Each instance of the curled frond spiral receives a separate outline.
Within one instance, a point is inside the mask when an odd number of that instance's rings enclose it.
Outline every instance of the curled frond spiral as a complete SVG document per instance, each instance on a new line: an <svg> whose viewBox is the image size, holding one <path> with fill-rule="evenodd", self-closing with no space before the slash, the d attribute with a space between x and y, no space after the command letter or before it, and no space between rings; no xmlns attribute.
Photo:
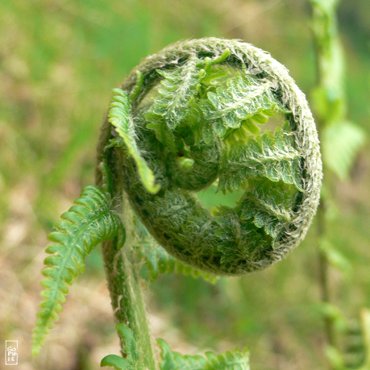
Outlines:
<svg viewBox="0 0 370 370"><path fill-rule="evenodd" d="M233 275L261 269L280 259L304 238L318 205L322 173L318 138L314 121L305 97L283 66L262 50L240 41L207 38L176 43L145 59L129 76L120 89L115 89L112 107L102 130L99 162L114 161L113 176L120 178L131 205L153 237L172 255L191 265L214 273ZM216 192L222 198L237 198L233 204L220 204L214 207L207 207L200 196L202 192Z"/></svg>

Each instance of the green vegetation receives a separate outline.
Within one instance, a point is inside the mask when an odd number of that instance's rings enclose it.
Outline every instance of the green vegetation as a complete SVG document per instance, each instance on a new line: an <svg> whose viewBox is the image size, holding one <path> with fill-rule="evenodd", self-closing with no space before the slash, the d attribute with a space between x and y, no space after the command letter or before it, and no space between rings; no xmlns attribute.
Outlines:
<svg viewBox="0 0 370 370"><path fill-rule="evenodd" d="M1 98L0 103L0 168L1 290L0 328L1 338L21 340L21 363L30 368L31 332L35 322L35 311L39 297L43 253L41 246L47 243L45 236L86 184L92 183L95 163L95 143L111 91L142 58L179 39L209 36L240 38L271 52L273 56L287 66L300 87L310 98L317 120L321 93L309 94L315 85L315 53L311 38L309 5L293 1L222 1L215 3L204 1L175 1L171 7L164 1L62 1L43 1L21 2L4 0L0 5L0 37L2 48L0 59ZM246 347L250 350L252 369L322 369L325 365L322 316L334 318L339 353L327 350L332 363L340 366L345 347L364 346L363 333L368 322L366 307L370 306L369 276L368 221L370 215L368 146L362 146L359 152L346 157L353 166L346 165L346 160L335 161L345 152L337 149L347 144L348 129L358 138L352 127L340 125L341 134L328 127L324 159L332 171L328 185L325 239L321 247L331 261L328 271L332 306L319 305L316 227L317 219L302 245L285 260L265 270L239 278L220 278L215 286L193 278L199 270L188 272L189 277L157 274L187 268L160 250L160 257L148 256L148 267L140 266L143 277L157 280L150 285L146 299L150 314L150 326L155 337L164 337L176 351L183 353L199 353L211 348L217 352ZM72 288L59 325L54 329L34 367L40 369L96 369L104 354L118 352L108 295L105 288L100 252L95 248L87 258L86 272ZM341 93L347 98L344 118L355 122L363 131L362 137L369 135L367 92L369 81L367 70L369 64L367 2L342 0L337 7L339 36L346 65ZM214 201L216 185L198 193L198 198L212 210L221 202ZM229 192L222 197L224 206L236 206L242 192ZM255 121L244 126L249 136L255 126L264 131L271 123L265 125ZM191 161L178 160L180 167L191 167ZM156 261L171 258L171 266ZM232 145L237 143L238 136L229 136Z"/></svg>
<svg viewBox="0 0 370 370"><path fill-rule="evenodd" d="M152 271L151 278L158 276L161 271L183 272L187 275L193 269L221 275L236 275L261 269L283 258L290 249L298 245L304 237L318 205L321 181L321 163L316 128L305 98L283 66L261 50L240 41L212 38L203 38L175 44L146 59L136 68L134 84L130 76L125 80L122 89L115 89L107 119L103 124L98 146L97 187L88 186L72 208L62 216L63 221L49 238L56 243L45 250L51 255L44 262L43 299L33 333L33 353L38 354L46 334L57 318L72 281L84 269L86 257L97 243L102 242L105 267L114 315L118 323L122 357L110 354L102 360L101 365L121 369L226 369L249 370L249 353L233 351L221 355L191 356L172 352L164 341L159 341L163 353L159 359L152 344L137 266L143 265ZM234 207L218 206L211 213L198 202L196 192L216 182L220 191L245 191ZM266 124L276 111L284 114L277 127L262 133L253 122ZM151 236L174 257L165 257L167 252L151 253L150 260L145 256ZM176 269L176 258L188 268ZM123 225L114 209L122 211ZM225 186L225 176L233 184ZM202 279L204 273L192 274ZM132 236L125 243L125 234ZM153 273L160 263L162 268ZM236 143L230 144L231 135Z"/></svg>
<svg viewBox="0 0 370 370"><path fill-rule="evenodd" d="M331 368L338 370L349 369L367 369L370 365L370 349L367 345L367 338L369 330L366 317L368 313L357 319L359 329L353 329L353 323L349 323L333 301L330 284L330 265L343 273L347 273L350 266L346 259L331 241L328 231L328 209L334 200L331 196L334 184L348 178L358 152L365 142L365 133L360 127L346 119L346 100L343 86L344 66L344 61L337 27L336 12L338 0L330 1L312 0L314 41L316 49L317 67L317 85L314 90L314 102L317 114L317 121L320 126L321 132L324 165L326 170L324 188L318 212L319 274L319 281L322 303L321 309L324 318L327 344L325 350Z"/></svg>
<svg viewBox="0 0 370 370"><path fill-rule="evenodd" d="M38 354L48 329L53 325L58 316L69 290L69 286L78 275L84 271L86 258L94 246L103 241L117 237L119 246L124 243L125 233L119 217L111 208L112 202L108 195L89 185L70 209L62 215L62 221L48 237L54 243L46 248L46 253L51 255L44 260L45 268L42 273L45 277L42 284L45 289L43 293L43 302L41 303L33 339L33 354Z"/></svg>

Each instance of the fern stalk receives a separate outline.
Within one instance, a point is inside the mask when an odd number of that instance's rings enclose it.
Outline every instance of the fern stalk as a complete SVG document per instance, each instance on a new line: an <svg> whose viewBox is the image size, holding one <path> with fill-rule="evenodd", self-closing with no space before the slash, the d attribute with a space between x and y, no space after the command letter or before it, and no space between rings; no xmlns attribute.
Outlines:
<svg viewBox="0 0 370 370"><path fill-rule="evenodd" d="M132 238L133 228L131 214L130 210L124 206L122 179L120 172L117 170L122 162L122 158L118 150L114 148L105 149L97 154L103 159L97 169L96 176L97 185L99 185L106 189L115 201L115 209L123 213L125 218L126 232L126 241L124 249L120 248L117 240L110 240L102 244L104 263L113 312L117 323L126 325L132 332L136 342L136 346L139 354L136 366L137 370L157 370L158 366L148 324L142 290L138 274L135 270L136 265L133 259L133 247ZM124 337L120 336L121 352L122 356L125 357L129 356L127 345L124 340ZM102 139L106 136L102 132Z"/></svg>
<svg viewBox="0 0 370 370"><path fill-rule="evenodd" d="M311 0L313 29L313 36L316 54L317 68L316 67L317 82L317 86L314 92L318 125L320 129L320 133L333 121L342 119L345 111L345 104L343 88L343 60L341 46L339 40L335 13L338 2L337 0L324 1L320 0ZM329 305L332 301L330 285L330 268L327 256L325 252L319 248L318 253L319 280L320 294L322 303ZM317 237L319 242L327 237L327 210L324 197L322 197L318 210L317 225ZM325 316L324 321L327 346L335 347L336 343L334 323L331 317ZM326 186L329 183L328 174L324 166Z"/></svg>
<svg viewBox="0 0 370 370"><path fill-rule="evenodd" d="M136 365L138 370L144 369L157 370L158 368L147 319L143 295L138 274L134 271L132 262L129 257L130 253L130 246L126 245L125 251L121 251L117 250L117 245L115 241L103 243L103 253L106 273L114 315L118 323L123 323L132 330L138 350L139 356L139 360ZM128 354L126 343L121 340L121 353L125 358Z"/></svg>
<svg viewBox="0 0 370 370"><path fill-rule="evenodd" d="M313 94L313 102L322 143L324 170L324 189L318 210L317 225L317 237L319 246L329 239L329 233L327 221L330 204L328 197L331 193L336 181L348 178L351 167L358 151L364 143L364 134L360 128L347 120L347 105L344 87L344 59L338 29L336 11L340 0L310 0L312 11L312 19L313 39L316 55L316 74L317 82ZM320 294L322 303L327 306L334 305L331 290L330 274L331 270L330 256L327 249L319 247L318 256L319 280ZM335 326L335 318L325 314L324 321L327 347L331 350L339 353L337 333ZM329 359L329 368L336 368ZM337 255L340 253L331 247Z"/></svg>

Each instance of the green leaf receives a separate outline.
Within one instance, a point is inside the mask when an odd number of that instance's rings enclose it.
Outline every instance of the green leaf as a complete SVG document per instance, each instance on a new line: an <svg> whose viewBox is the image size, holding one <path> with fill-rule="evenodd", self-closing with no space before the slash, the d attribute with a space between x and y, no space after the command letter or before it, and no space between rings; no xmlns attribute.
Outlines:
<svg viewBox="0 0 370 370"><path fill-rule="evenodd" d="M116 329L121 340L125 345L125 350L127 354L127 358L131 364L139 360L139 353L136 344L133 331L126 325L124 323L120 323L116 325Z"/></svg>
<svg viewBox="0 0 370 370"><path fill-rule="evenodd" d="M339 338L337 347L328 346L325 351L325 353L333 369L338 370L346 370L350 369L365 370L370 370L370 315L368 309L362 309L360 319L348 321L345 320L343 315L336 306L327 304L323 304L321 309L327 318L333 320L336 330L337 337ZM341 333L341 337L337 336Z"/></svg>
<svg viewBox="0 0 370 370"><path fill-rule="evenodd" d="M136 136L133 119L131 115L131 107L129 97L126 91L118 88L113 90L113 97L108 116L109 122L115 127L117 132L122 139L129 153L135 161L140 179L147 191L154 194L158 192L160 188L160 184L155 184L155 176L142 156L136 142Z"/></svg>
<svg viewBox="0 0 370 370"><path fill-rule="evenodd" d="M158 343L161 349L161 361L160 370L235 370L250 370L249 361L249 356L248 351L238 352L240 351L226 352L218 355L211 352L209 352L204 355L183 355L176 352L172 352L168 344L163 339L157 339Z"/></svg>
<svg viewBox="0 0 370 370"><path fill-rule="evenodd" d="M342 272L347 274L351 272L352 270L352 266L349 260L336 248L333 245L330 241L326 239L322 239L320 242L320 249L324 252L327 259L330 264L335 267Z"/></svg>
<svg viewBox="0 0 370 370"><path fill-rule="evenodd" d="M258 177L263 177L275 182L281 181L285 183L294 185L298 190L302 191L302 178L301 174L300 163L302 156L299 150L295 148L294 137L292 133L287 133L279 129L274 134L267 132L256 138L250 138L244 146L237 146L233 149L227 152L223 161L219 181L219 189L223 191L232 191L242 187L248 178Z"/></svg>
<svg viewBox="0 0 370 370"><path fill-rule="evenodd" d="M360 127L348 121L344 121L337 124L331 124L323 128L322 143L324 164L337 175L340 179L344 180L348 178L350 170L359 151L365 142L365 133Z"/></svg>
<svg viewBox="0 0 370 370"><path fill-rule="evenodd" d="M248 182L248 189L241 205L241 220L247 220L252 219L254 225L265 230L265 233L276 239L283 230L288 227L294 215L293 210L297 192L295 188L280 182L273 183L266 179L255 179Z"/></svg>
<svg viewBox="0 0 370 370"><path fill-rule="evenodd" d="M196 268L183 262L172 256L152 238L143 225L138 221L138 224L136 228L138 239L138 250L140 251L140 255L144 262L142 266L142 273L144 277L154 281L162 274L179 274L195 278L200 278L208 282L213 284L218 280L218 276L211 273Z"/></svg>
<svg viewBox="0 0 370 370"><path fill-rule="evenodd" d="M171 256L164 248L159 245L150 247L150 252L145 256L146 263L144 269L146 268L148 270L150 279L153 280L157 279L160 274L168 274L172 273L187 276L194 278L200 278L210 283L214 284L218 280L218 276L213 274L196 268L184 263L177 259Z"/></svg>
<svg viewBox="0 0 370 370"><path fill-rule="evenodd" d="M122 343L124 343L126 355L126 358L113 354L108 355L104 357L101 361L101 366L109 366L113 367L117 370L132 370L136 369L136 365L139 360L139 353L136 344L133 331L129 327L123 323L116 324L116 329L120 338Z"/></svg>
<svg viewBox="0 0 370 370"><path fill-rule="evenodd" d="M242 352L238 351L230 351L217 355L213 353L205 353L208 361L203 370L226 370L224 369L233 370L250 370L249 357L249 352L247 351Z"/></svg>
<svg viewBox="0 0 370 370"><path fill-rule="evenodd" d="M158 74L163 77L158 90L159 95L157 96L147 114L155 115L163 117L168 127L172 130L178 126L187 114L189 106L194 103L194 99L200 87L199 82L206 72L199 68L198 65L199 59L193 56L188 59L184 64L176 68L169 70L157 70Z"/></svg>
<svg viewBox="0 0 370 370"><path fill-rule="evenodd" d="M325 318L330 320L334 323L336 328L339 330L343 330L346 326L346 320L343 313L341 311L338 307L333 304L327 303L322 303L316 305L316 306L320 314Z"/></svg>
<svg viewBox="0 0 370 370"><path fill-rule="evenodd" d="M225 61L230 55L231 51L227 48L224 52L212 58L201 59L194 55L192 55L182 64L173 69L163 70L158 69L157 72L162 78L162 79L157 89L158 93L152 105L145 116L148 122L157 122L151 124L150 128L154 129L158 137L160 122L165 122L166 126L172 131L182 123L188 117L190 122L195 109L197 117L201 115L196 106L196 98L199 98L198 94L201 90L203 81L207 85L212 79L220 77L220 73L215 75L216 65Z"/></svg>
<svg viewBox="0 0 370 370"><path fill-rule="evenodd" d="M274 85L268 80L263 82L244 72L243 74L239 73L234 77L230 78L225 84L216 88L215 91L209 91L207 95L208 99L208 104L204 104L202 108L204 116L208 120L212 121L216 132L220 137L224 137L229 129L236 129L241 127L243 121L256 119L256 122L261 121L263 116L270 116L277 112L286 112L273 94Z"/></svg>
<svg viewBox="0 0 370 370"><path fill-rule="evenodd" d="M122 223L118 215L111 210L112 202L108 194L104 193L94 186L87 186L71 208L61 216L62 220L49 237L53 243L47 247L46 251L49 255L44 262L45 267L42 272L45 277L42 283L44 289L42 293L43 299L40 306L35 327L33 331L33 354L37 354L42 346L46 334L58 318L70 286L75 278L84 271L85 259L95 245L105 240L118 237L120 244L123 244L125 235Z"/></svg>
<svg viewBox="0 0 370 370"><path fill-rule="evenodd" d="M330 364L332 369L337 370L346 370L346 366L345 366L342 354L338 349L332 346L327 346L325 349L325 354L327 359Z"/></svg>
<svg viewBox="0 0 370 370"><path fill-rule="evenodd" d="M206 363L206 359L202 356L198 355L182 355L176 352L172 352L169 346L165 341L161 339L157 339L157 342L161 349L161 359L160 370L199 370L203 369Z"/></svg>
<svg viewBox="0 0 370 370"><path fill-rule="evenodd" d="M104 357L101 361L100 366L103 367L108 366L112 367L116 370L129 370L133 369L129 363L128 360L117 355L112 354Z"/></svg>

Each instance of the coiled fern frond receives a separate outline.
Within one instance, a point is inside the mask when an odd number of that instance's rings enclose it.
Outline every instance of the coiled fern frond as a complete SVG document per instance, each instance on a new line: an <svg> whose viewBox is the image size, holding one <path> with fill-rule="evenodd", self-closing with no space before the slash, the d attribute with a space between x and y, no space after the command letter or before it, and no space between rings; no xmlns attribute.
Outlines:
<svg viewBox="0 0 370 370"><path fill-rule="evenodd" d="M104 147L118 135L110 129L111 116L118 114L133 123L130 139L154 175L157 186L154 192L147 184L150 180L142 173L141 165L124 135L118 131L124 145L112 151L120 168L123 186L134 209L153 237L173 256L195 267L219 274L238 274L263 268L280 259L303 239L318 205L321 180L321 162L316 128L305 98L284 67L264 52L241 41L209 38L178 43L143 61L126 80L121 90L116 88L108 120L104 127L100 146ZM196 193L212 186L227 195L237 191L244 193L234 207L217 207L211 210L203 206ZM118 107L116 101L125 102Z"/></svg>
<svg viewBox="0 0 370 370"><path fill-rule="evenodd" d="M38 353L48 331L58 318L70 286L75 278L83 272L87 255L91 252L94 246L103 241L112 238L118 238L119 244L123 244L125 235L123 226L118 215L111 210L111 200L108 194L102 192L94 186L87 186L71 208L61 216L62 220L49 237L52 244L45 249L49 255L44 262L45 267L42 272L44 276L42 283L44 290L42 294L43 300L40 305L36 323L33 333L33 354Z"/></svg>
<svg viewBox="0 0 370 370"><path fill-rule="evenodd" d="M211 280L217 275L235 275L261 269L281 259L304 238L318 205L321 180L321 162L316 128L305 98L284 67L265 52L241 41L207 38L177 43L145 59L129 76L121 87L113 90L113 99L101 133L98 149L97 184L101 188L87 187L73 207L65 214L56 232L51 234L52 245L46 250L51 255L45 261L44 297L34 332L34 352L38 351L48 330L57 318L71 282L82 271L85 258L94 245L103 241L103 253L109 288L121 342L122 356L110 355L102 359L102 366L112 366L117 369L154 370L207 370L224 369L249 370L248 353L244 351L204 356L184 356L170 350L165 342L158 342L162 350L161 362L157 357L151 341L140 284L141 272L155 278L159 273L178 272ZM220 198L231 199L211 207L204 202L204 195L215 190ZM121 249L124 239L124 228L116 212L124 209L128 239L125 248ZM136 225L127 200L140 220ZM142 232L138 228L142 224L147 229ZM165 249L154 249L157 243Z"/></svg>

